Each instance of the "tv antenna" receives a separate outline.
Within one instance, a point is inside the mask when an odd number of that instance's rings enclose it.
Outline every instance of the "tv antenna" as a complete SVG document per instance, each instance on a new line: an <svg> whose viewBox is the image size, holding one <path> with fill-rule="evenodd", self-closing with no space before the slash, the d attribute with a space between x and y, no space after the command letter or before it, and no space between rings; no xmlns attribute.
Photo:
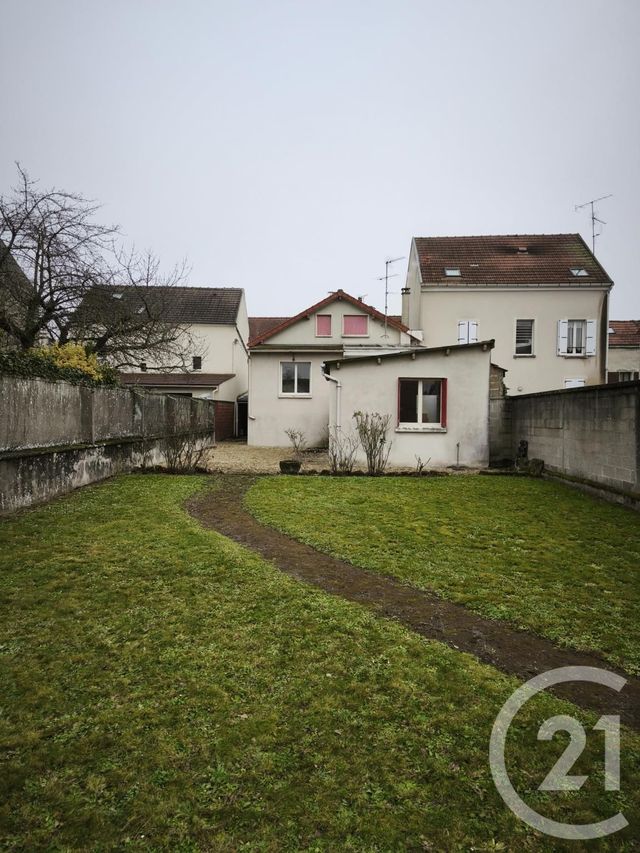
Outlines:
<svg viewBox="0 0 640 853"><path fill-rule="evenodd" d="M596 233L596 222L602 225L607 224L605 221L600 219L596 214L594 205L598 202L609 198L613 196L613 194L607 194L607 195L591 200L585 203L574 206L574 212L576 212L580 209L590 206L591 210L592 230L592 252L595 257L595 244L596 238L602 234L602 231Z"/></svg>
<svg viewBox="0 0 640 853"><path fill-rule="evenodd" d="M405 256L385 260L385 275L377 278L377 280L385 282L385 296L384 319L384 338L388 338L388 299L389 293L388 282L390 278L397 277L397 273L389 274L389 266L401 260L405 259Z"/></svg>

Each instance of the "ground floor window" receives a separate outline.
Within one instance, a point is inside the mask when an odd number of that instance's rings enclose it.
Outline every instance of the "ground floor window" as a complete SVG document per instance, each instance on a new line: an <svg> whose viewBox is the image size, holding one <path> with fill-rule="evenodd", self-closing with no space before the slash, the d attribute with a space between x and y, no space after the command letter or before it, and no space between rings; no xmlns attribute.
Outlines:
<svg viewBox="0 0 640 853"><path fill-rule="evenodd" d="M290 362L280 362L280 393L283 395L310 395L311 391L311 362L304 362L290 361Z"/></svg>
<svg viewBox="0 0 640 853"><path fill-rule="evenodd" d="M414 425L446 426L446 379L399 379L399 424Z"/></svg>

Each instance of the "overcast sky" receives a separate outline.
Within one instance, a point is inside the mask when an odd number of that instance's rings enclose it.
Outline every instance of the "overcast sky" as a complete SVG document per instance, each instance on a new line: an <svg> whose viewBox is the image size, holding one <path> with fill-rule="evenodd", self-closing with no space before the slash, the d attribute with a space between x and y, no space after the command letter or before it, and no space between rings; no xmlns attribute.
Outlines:
<svg viewBox="0 0 640 853"><path fill-rule="evenodd" d="M0 61L3 97L0 143L0 190L14 183L16 159L45 186L55 185L103 201L105 222L119 222L127 239L157 252L168 266L186 255L191 265L190 284L245 287L251 315L293 314L339 287L382 307L384 259L408 254L411 236L579 232L590 242L591 228L588 210L574 211L575 204L613 192L598 208L606 224L595 253L614 280L611 317L640 318L640 0L459 0L248 0L160 2L156 0L20 0L1 0ZM407 267L403 260L391 285L399 292ZM391 308L399 311L399 295L392 296Z"/></svg>

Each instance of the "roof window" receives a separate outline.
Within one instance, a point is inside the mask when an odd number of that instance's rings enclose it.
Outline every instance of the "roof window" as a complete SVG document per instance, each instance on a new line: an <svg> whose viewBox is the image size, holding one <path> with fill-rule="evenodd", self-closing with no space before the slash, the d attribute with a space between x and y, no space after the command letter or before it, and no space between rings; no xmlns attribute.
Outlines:
<svg viewBox="0 0 640 853"><path fill-rule="evenodd" d="M445 267L445 276L450 277L460 277L461 273L460 268L456 267Z"/></svg>
<svg viewBox="0 0 640 853"><path fill-rule="evenodd" d="M518 254L528 254L528 247L524 246L520 246L519 248L518 246Z"/></svg>
<svg viewBox="0 0 640 853"><path fill-rule="evenodd" d="M115 292L113 293L112 294L112 298L117 299L122 299L123 295L121 292Z"/></svg>
<svg viewBox="0 0 640 853"><path fill-rule="evenodd" d="M570 273L575 277L585 277L589 275L586 269L577 267L570 268Z"/></svg>

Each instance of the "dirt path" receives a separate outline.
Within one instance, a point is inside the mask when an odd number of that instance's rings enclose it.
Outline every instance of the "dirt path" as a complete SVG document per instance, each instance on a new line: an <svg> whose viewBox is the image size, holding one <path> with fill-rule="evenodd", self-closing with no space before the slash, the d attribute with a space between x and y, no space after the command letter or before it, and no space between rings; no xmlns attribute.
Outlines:
<svg viewBox="0 0 640 853"><path fill-rule="evenodd" d="M534 675L556 667L572 665L593 666L620 672L597 655L558 648L550 641L528 632L514 629L504 623L487 619L473 613L464 607L321 553L312 548L260 523L242 508L243 494L255 480L254 476L224 476L222 487L214 492L204 492L188 503L188 511L203 524L254 550L289 575L333 594L365 605L379 615L396 620L422 636L443 642L452 647L467 652L505 672L526 680ZM620 694L588 682L574 682L560 686L554 691L560 696L599 713L620 714L621 721L640 730L640 680L621 672L629 681Z"/></svg>

